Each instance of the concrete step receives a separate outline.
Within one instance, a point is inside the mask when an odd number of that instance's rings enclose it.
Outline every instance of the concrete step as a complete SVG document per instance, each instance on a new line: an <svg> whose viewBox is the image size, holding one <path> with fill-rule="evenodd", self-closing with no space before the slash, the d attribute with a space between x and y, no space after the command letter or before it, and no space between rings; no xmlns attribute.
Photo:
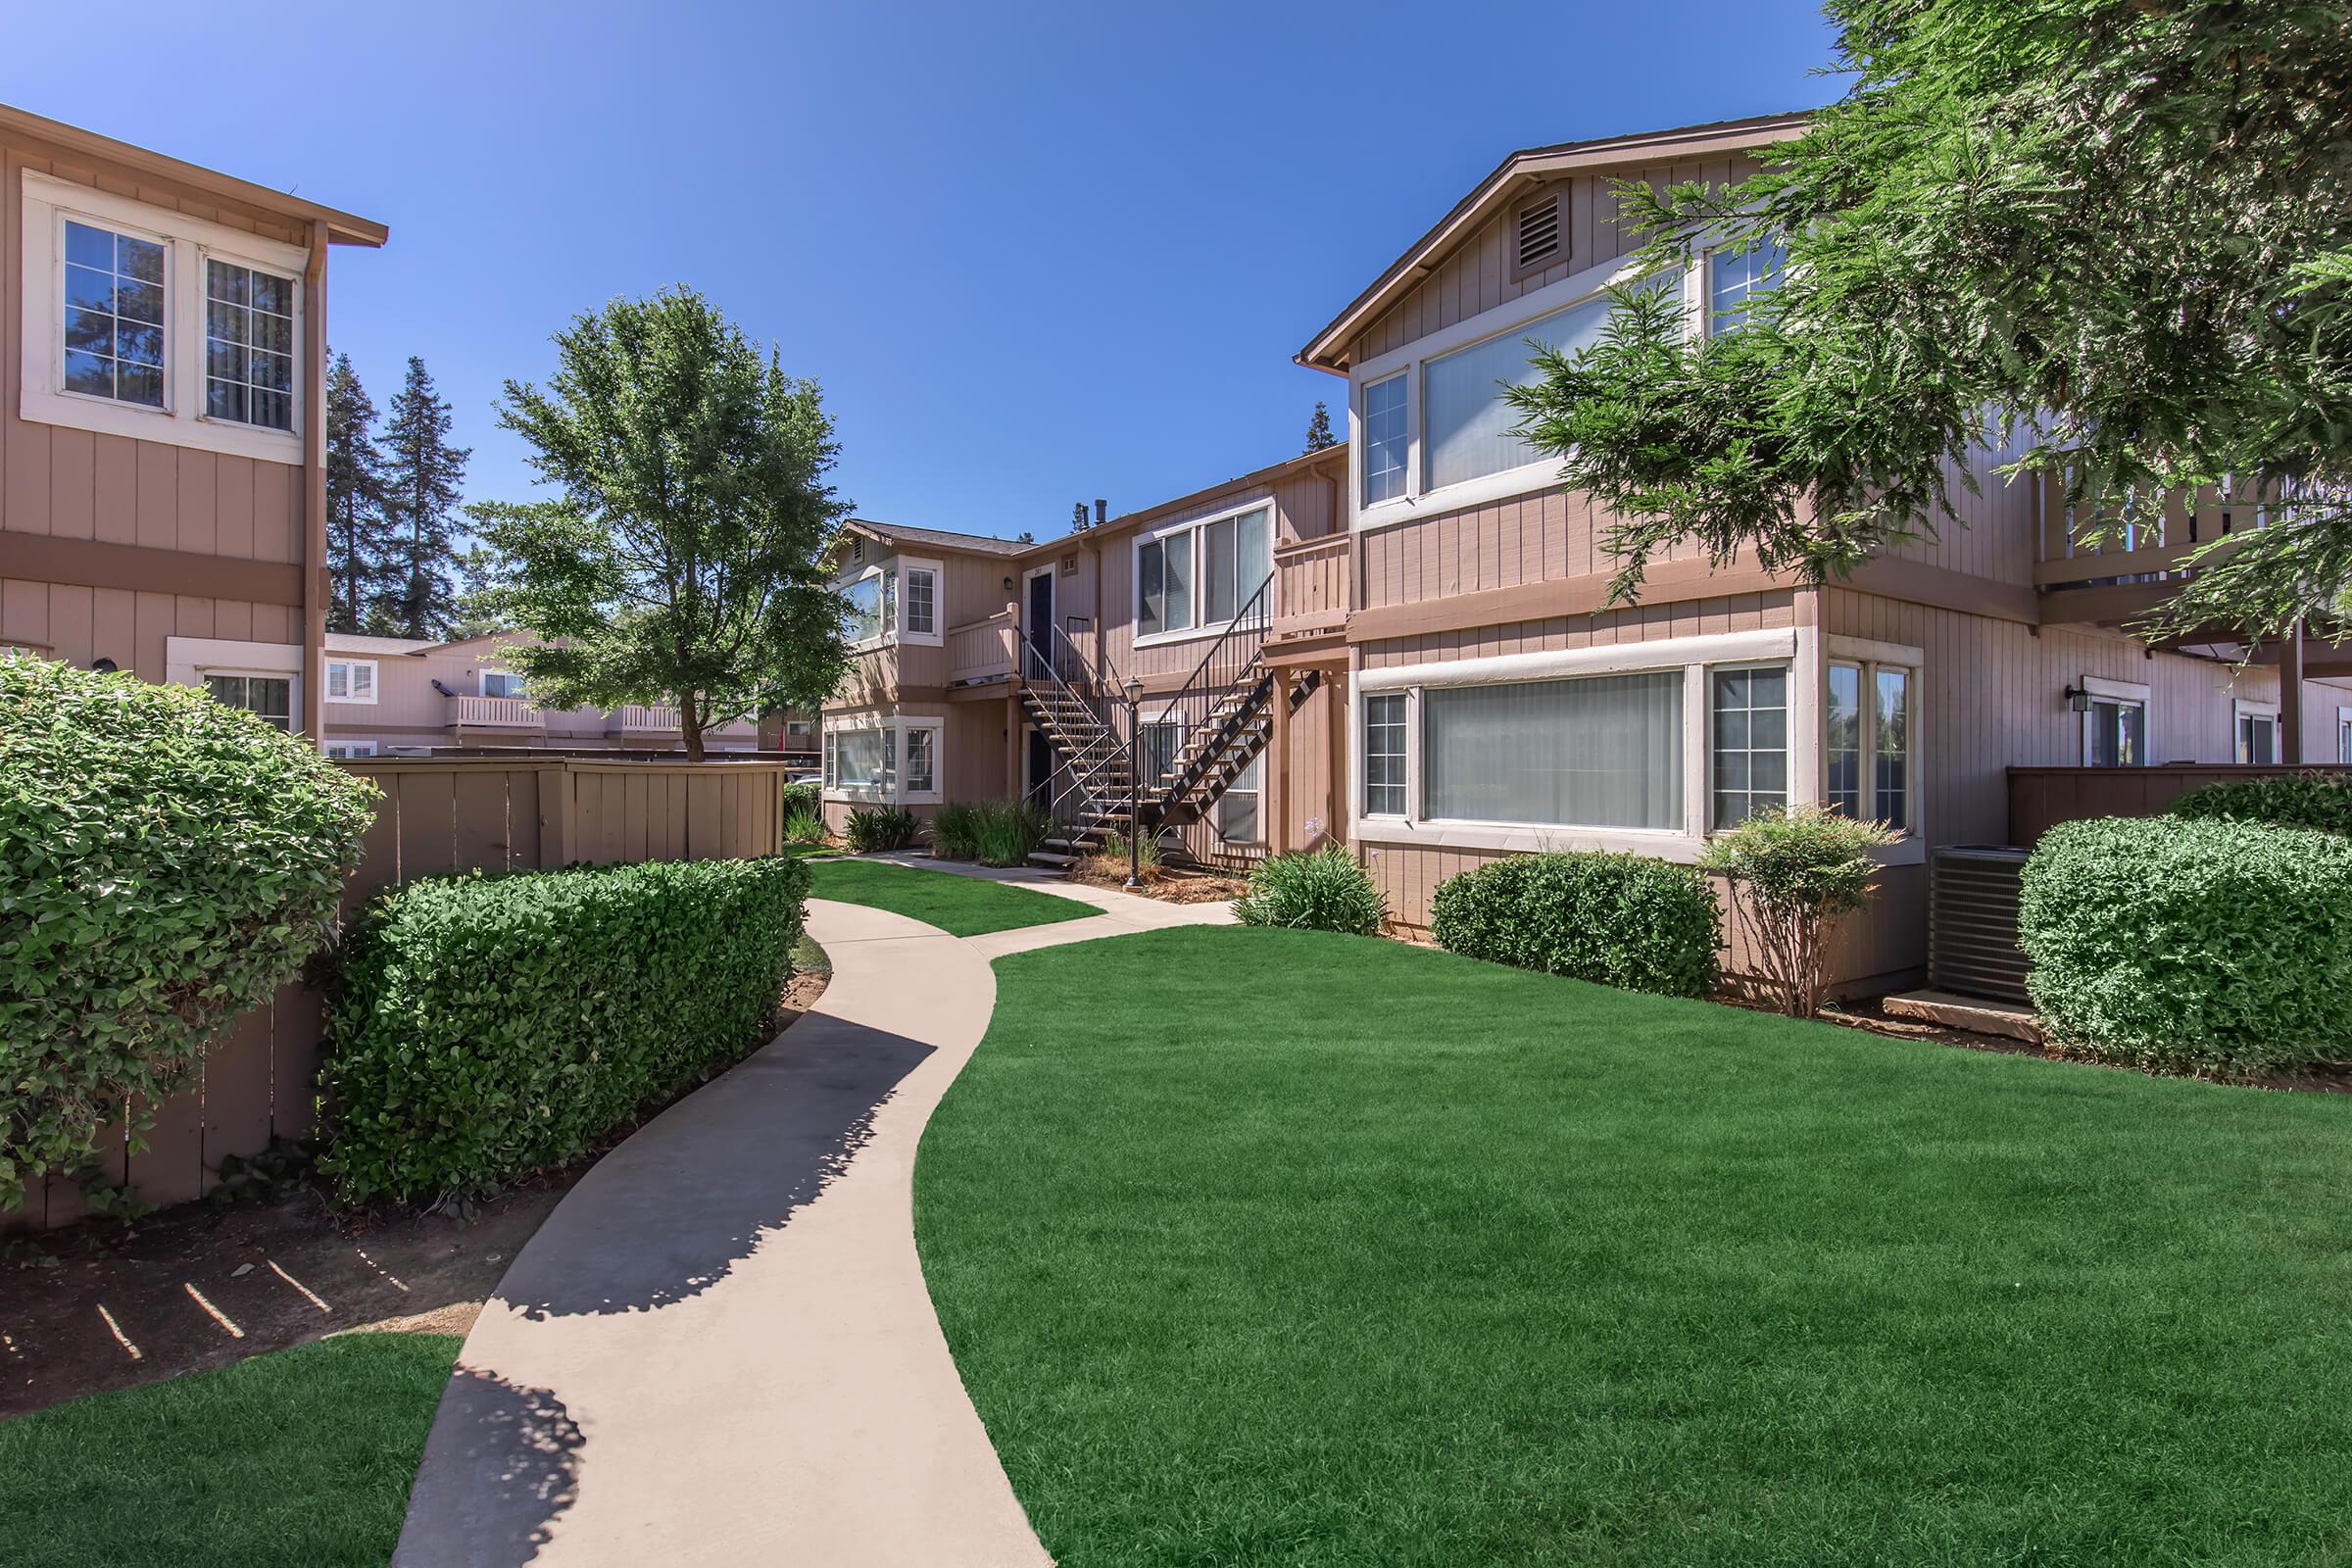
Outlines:
<svg viewBox="0 0 2352 1568"><path fill-rule="evenodd" d="M2037 1015L2030 1005L1935 990L1920 990L1884 997L1882 1005L1888 1014L1978 1033L2001 1036L2037 1044L2043 1040Z"/></svg>

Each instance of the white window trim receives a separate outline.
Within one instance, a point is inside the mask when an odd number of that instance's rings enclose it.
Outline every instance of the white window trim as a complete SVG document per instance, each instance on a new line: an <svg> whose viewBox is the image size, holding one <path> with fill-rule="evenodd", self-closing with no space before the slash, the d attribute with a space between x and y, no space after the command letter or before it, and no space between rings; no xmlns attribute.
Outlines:
<svg viewBox="0 0 2352 1568"><path fill-rule="evenodd" d="M1141 555L1145 543L1161 542L1177 534L1198 532L1217 522L1232 519L1263 509L1267 514L1269 556L1277 542L1276 530L1279 514L1270 491L1250 502L1159 525L1149 531L1139 530L1131 541L1129 554L1130 626L1140 627L1142 618ZM1181 629L1135 635L1131 646L1142 649L1214 640L1226 634L1238 620L1237 616ZM1195 544L1193 593L1196 611L1205 602L1205 591L1200 546ZM1272 607L1269 602L1266 614L1270 623Z"/></svg>
<svg viewBox="0 0 2352 1568"><path fill-rule="evenodd" d="M891 598L896 602L886 611L885 638L901 644L936 647L943 646L946 621L944 594L945 570L940 561L901 557L896 562L897 583ZM908 575L919 571L931 574L933 630L926 634L905 630L905 608Z"/></svg>
<svg viewBox="0 0 2352 1568"><path fill-rule="evenodd" d="M361 706L376 706L380 696L380 668L377 660L353 658L329 654L323 660L325 669L323 679L324 701L338 705ZM368 696L351 695L352 687L349 672L364 667L368 671ZM339 664L346 669L346 695L336 696L333 692L332 672Z"/></svg>
<svg viewBox="0 0 2352 1568"><path fill-rule="evenodd" d="M1866 811L1875 809L1875 669L1884 667L1903 669L1907 675L1908 729L1905 763L1911 821L1898 829L1904 843L1924 847L1927 814L1925 781L1921 768L1921 739L1923 731L1924 650L1911 646L1832 634L1821 639L1823 656L1815 684L1818 724L1814 738L1812 799L1827 802L1827 665L1833 662L1861 666L1864 705L1862 731L1864 774L1861 793ZM1917 857L1897 853L1901 844L1880 855L1881 863L1908 863L1925 856L1923 847ZM1796 760L1791 758L1792 779Z"/></svg>
<svg viewBox="0 0 2352 1568"><path fill-rule="evenodd" d="M1646 274L1638 256L1615 257L1350 368L1348 401L1350 529L1359 533L1396 525L1428 514L1447 512L1553 488L1560 482L1558 460L1545 458L1480 477L1431 489L1425 486L1424 382L1428 362L1525 329L1535 321L1596 297L1609 286L1636 281ZM1365 389L1405 371L1407 442L1404 494L1368 506L1364 501ZM1686 321L1700 323L1705 311L1704 265L1686 265L1681 285Z"/></svg>
<svg viewBox="0 0 2352 1568"><path fill-rule="evenodd" d="M21 413L26 420L291 465L303 464L308 443L303 417L311 368L305 326L308 251L28 170L23 172ZM160 241L165 247L165 408L158 410L63 390L63 225L68 217ZM205 260L209 257L266 270L293 280L293 429L284 431L205 416Z"/></svg>
<svg viewBox="0 0 2352 1568"><path fill-rule="evenodd" d="M1709 672L1716 668L1785 663L1789 668L1788 799L1792 807L1815 806L1821 799L1828 655L1902 665L1912 670L1912 761L1915 801L1912 831L1873 857L1883 865L1920 864L1926 859L1926 811L1919 772L1924 659L1916 648L1824 635L1811 626L1752 632L1716 634L1542 653L1358 670L1350 677L1355 696L1348 705L1350 839L1371 846L1520 852L1570 850L1642 854L1688 864L1707 847L1713 766ZM1420 815L1425 798L1421 698L1425 689L1678 669L1684 670L1684 826L1678 830L1607 829L1427 819ZM1406 693L1406 816L1372 815L1364 808L1364 698L1398 691Z"/></svg>
<svg viewBox="0 0 2352 1568"><path fill-rule="evenodd" d="M2336 731L2338 747L2338 762L2352 764L2352 704L2338 705L2336 710L2337 720Z"/></svg>
<svg viewBox="0 0 2352 1568"><path fill-rule="evenodd" d="M329 740L322 743L323 749L329 758L371 758L378 755L377 743L372 740Z"/></svg>
<svg viewBox="0 0 2352 1568"><path fill-rule="evenodd" d="M2151 685L2111 679L2084 674L2079 677L2077 684L2088 696L2139 704L2142 716L2142 766L2149 765L2156 755L2155 712ZM2092 766L2094 712L2086 710L2080 717L2080 761L2082 766ZM2230 745L2234 756L2235 726L2233 721Z"/></svg>
<svg viewBox="0 0 2352 1568"><path fill-rule="evenodd" d="M894 806L939 804L945 799L947 765L944 717L869 713L826 718L822 722L820 776L828 780L819 785L823 802L863 806ZM843 732L890 732L894 737L892 775L886 788L862 785L844 786L830 780L838 773L830 739ZM934 779L931 790L911 791L906 787L906 736L914 729L931 731Z"/></svg>
<svg viewBox="0 0 2352 1568"><path fill-rule="evenodd" d="M304 652L300 645L168 635L165 646L166 683L203 687L208 674L260 676L288 679L292 733L304 734Z"/></svg>
<svg viewBox="0 0 2352 1568"><path fill-rule="evenodd" d="M2284 731L2280 720L2281 705L2278 702L2233 697L2230 747L2231 761L2234 765L2238 754L2240 734L2248 717L2266 717L2272 722L2274 736L2274 744L2282 765L2284 761Z"/></svg>
<svg viewBox="0 0 2352 1568"><path fill-rule="evenodd" d="M853 655L871 652L894 646L896 641L890 576L882 562L878 561L842 582L838 591L845 593L870 578L878 581L879 606L878 616L879 631L873 636L850 640L846 646Z"/></svg>

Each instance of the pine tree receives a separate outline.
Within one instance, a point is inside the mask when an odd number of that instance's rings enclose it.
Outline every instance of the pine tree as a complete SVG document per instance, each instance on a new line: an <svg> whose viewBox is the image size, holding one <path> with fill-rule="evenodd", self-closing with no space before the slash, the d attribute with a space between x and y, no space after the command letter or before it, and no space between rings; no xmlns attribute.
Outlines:
<svg viewBox="0 0 2352 1568"><path fill-rule="evenodd" d="M372 435L377 413L346 355L335 355L326 387L326 482L328 552L332 586L327 630L342 632L361 631L368 608L383 599L401 580L400 564L394 560L395 528L388 512L383 456Z"/></svg>
<svg viewBox="0 0 2352 1568"><path fill-rule="evenodd" d="M450 405L439 396L420 358L411 356L404 387L391 401L385 434L385 478L390 512L397 529L397 577L382 601L398 636L432 639L445 636L456 614L457 589L453 569L458 528L453 514L460 501L469 449L455 448L446 441L452 425Z"/></svg>
<svg viewBox="0 0 2352 1568"><path fill-rule="evenodd" d="M1326 403L1319 399L1315 406L1306 434L1305 452L1309 454L1329 449L1339 443L1333 431Z"/></svg>

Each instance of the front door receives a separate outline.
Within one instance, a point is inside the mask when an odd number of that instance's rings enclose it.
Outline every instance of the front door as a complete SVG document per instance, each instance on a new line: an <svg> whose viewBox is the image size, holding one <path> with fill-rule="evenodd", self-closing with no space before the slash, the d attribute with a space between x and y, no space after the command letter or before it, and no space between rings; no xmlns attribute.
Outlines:
<svg viewBox="0 0 2352 1568"><path fill-rule="evenodd" d="M1054 580L1052 570L1038 572L1028 580L1027 634L1039 658L1051 668L1054 663Z"/></svg>

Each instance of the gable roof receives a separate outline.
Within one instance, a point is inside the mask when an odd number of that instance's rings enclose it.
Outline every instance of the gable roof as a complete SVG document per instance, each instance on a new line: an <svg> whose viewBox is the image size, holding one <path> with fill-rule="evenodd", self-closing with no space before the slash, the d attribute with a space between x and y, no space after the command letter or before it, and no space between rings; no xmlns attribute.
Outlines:
<svg viewBox="0 0 2352 1568"><path fill-rule="evenodd" d="M1034 541L1015 540L850 517L845 526L886 543L895 544L915 544L978 554L1016 557L1036 548Z"/></svg>
<svg viewBox="0 0 2352 1568"><path fill-rule="evenodd" d="M1345 375L1347 350L1356 334L1424 278L1497 211L1532 185L1559 175L1664 156L1686 158L1748 151L1797 134L1811 116L1806 110L1528 149L1512 153L1294 357L1298 365Z"/></svg>

